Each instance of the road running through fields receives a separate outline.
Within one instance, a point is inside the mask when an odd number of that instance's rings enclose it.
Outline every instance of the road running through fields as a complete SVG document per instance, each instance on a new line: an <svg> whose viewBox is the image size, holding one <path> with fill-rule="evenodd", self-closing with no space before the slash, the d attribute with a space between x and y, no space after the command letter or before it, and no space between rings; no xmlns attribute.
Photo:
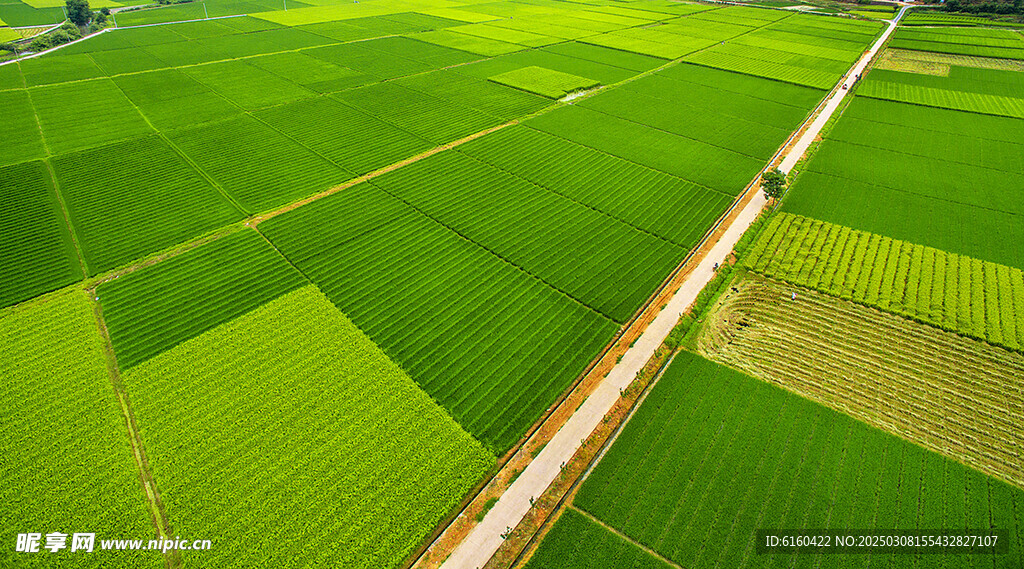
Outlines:
<svg viewBox="0 0 1024 569"><path fill-rule="evenodd" d="M504 541L503 535L517 526L531 508L533 500L540 497L620 398L620 393L625 390L663 342L685 311L714 276L714 267L725 261L737 242L761 212L767 202L762 192L754 190L756 195L725 228L720 238L689 275L667 305L648 326L619 362L498 500L480 523L475 526L444 563L441 569L476 569L483 567ZM803 134L784 156L779 169L788 174L807 150L849 92L841 86L830 94L830 98ZM894 30L909 6L904 5L879 38L840 81L852 87L851 79L862 73ZM806 121L797 132L806 126Z"/></svg>

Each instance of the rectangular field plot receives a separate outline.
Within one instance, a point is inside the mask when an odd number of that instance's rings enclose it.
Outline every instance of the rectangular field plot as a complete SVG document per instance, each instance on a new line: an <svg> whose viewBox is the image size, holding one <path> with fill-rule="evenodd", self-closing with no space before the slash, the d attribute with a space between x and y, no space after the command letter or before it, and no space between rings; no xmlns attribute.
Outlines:
<svg viewBox="0 0 1024 569"><path fill-rule="evenodd" d="M681 352L578 492L575 506L683 567L721 566L726 567L805 566L840 567L852 558L846 555L754 553L757 529L864 529L999 528L1016 535L1020 526L1014 510L1024 499L1023 491L804 398L686 352ZM1019 541L1011 542L1008 554L996 556L1006 568L1016 565L1023 555ZM887 554L857 555L857 561L882 566L894 556ZM966 562L963 556L928 555L936 561Z"/></svg>
<svg viewBox="0 0 1024 569"><path fill-rule="evenodd" d="M1024 59L1024 36L1010 30L946 28L900 28L895 34L890 44L891 48L995 58Z"/></svg>
<svg viewBox="0 0 1024 569"><path fill-rule="evenodd" d="M131 102L109 78L29 89L29 93L38 116L45 142L52 156L72 151L105 144L148 133L154 132ZM83 117L90 117L84 122Z"/></svg>
<svg viewBox="0 0 1024 569"><path fill-rule="evenodd" d="M253 110L273 105L285 103L315 96L313 92L292 82L241 61L231 61L187 68L183 71L196 80L204 84L227 99L248 110Z"/></svg>
<svg viewBox="0 0 1024 569"><path fill-rule="evenodd" d="M862 183L876 185L938 199L1016 214L1024 214L1024 203L1012 188L1024 188L1024 174L948 161L944 159L908 154L898 155L882 149L830 140L820 148L808 166L808 170Z"/></svg>
<svg viewBox="0 0 1024 569"><path fill-rule="evenodd" d="M1024 118L1024 95L1020 94L1024 86L1024 72L952 67L948 77L884 70L875 70L867 78L857 93L862 96L985 114Z"/></svg>
<svg viewBox="0 0 1024 569"><path fill-rule="evenodd" d="M312 57L299 52L284 52L248 59L247 63L263 69L318 93L328 93L360 86L377 80L365 74Z"/></svg>
<svg viewBox="0 0 1024 569"><path fill-rule="evenodd" d="M237 118L168 133L168 139L230 195L249 213L265 211L329 188L351 177L351 174L305 147L250 116L242 116Z"/></svg>
<svg viewBox="0 0 1024 569"><path fill-rule="evenodd" d="M5 307L61 287L83 277L82 270L70 232L54 190L50 173L44 162L29 162L0 168L0 200L5 205L0 211L0 307Z"/></svg>
<svg viewBox="0 0 1024 569"><path fill-rule="evenodd" d="M169 65L139 46L125 49L90 52L89 56L103 71L108 76L114 76L129 73L133 73L169 67Z"/></svg>
<svg viewBox="0 0 1024 569"><path fill-rule="evenodd" d="M60 51L54 54L18 62L27 87L29 87L89 79L106 75L94 62L89 55L84 54L74 55L60 55Z"/></svg>
<svg viewBox="0 0 1024 569"><path fill-rule="evenodd" d="M813 172L805 172L792 187L783 206L784 210L871 232L1001 264L1024 268L1024 250L1019 245L1024 239L1024 224L1020 215L972 206L963 203L940 200L901 190L896 190Z"/></svg>
<svg viewBox="0 0 1024 569"><path fill-rule="evenodd" d="M501 123L501 119L460 104L448 101L389 82L338 93L331 97L379 118L419 137L438 144L445 144Z"/></svg>
<svg viewBox="0 0 1024 569"><path fill-rule="evenodd" d="M428 71L437 67L405 57L393 55L388 56L363 44L368 44L372 42L355 42L321 47L302 51L305 54L339 66L345 67L380 80L385 80Z"/></svg>
<svg viewBox="0 0 1024 569"><path fill-rule="evenodd" d="M585 513L570 507L564 511L527 564L527 569L602 569L608 567L639 569L671 569L671 565L653 556L604 527Z"/></svg>
<svg viewBox="0 0 1024 569"><path fill-rule="evenodd" d="M0 488L0 537L13 544L18 534L28 531L68 533L67 543L70 547L75 528L96 533L96 552L74 556L69 547L54 554L44 549L45 537L41 539L39 553L15 553L13 545L1 556L10 567L18 565L17 556L47 556L46 562L76 568L108 562L121 566L157 569L165 565L162 556L150 551L99 551L100 536L129 536L145 540L156 538L119 404L107 372L101 337L85 293L78 289L58 292L44 301L0 313L0 374L3 378L0 396L5 411L0 419L0 448L6 457L18 457L5 462L3 469L4 484ZM85 563L80 558L91 555Z"/></svg>
<svg viewBox="0 0 1024 569"><path fill-rule="evenodd" d="M634 162L669 173L730 195L737 195L763 167L763 161L702 142L642 125L573 104L531 119L526 124L532 127Z"/></svg>
<svg viewBox="0 0 1024 569"><path fill-rule="evenodd" d="M252 230L243 230L162 262L102 284L96 290L103 304L103 312L120 369L126 370L307 283L262 237ZM187 282L187 293L182 287Z"/></svg>
<svg viewBox="0 0 1024 569"><path fill-rule="evenodd" d="M581 106L641 124L704 142L755 158L768 161L792 131L746 119L770 114L779 119L801 115L805 110L681 81L668 80L657 75L651 75L625 85L621 88L607 90L577 103ZM695 95L712 93L715 98L701 98ZM799 124L799 119L792 122L794 127Z"/></svg>
<svg viewBox="0 0 1024 569"><path fill-rule="evenodd" d="M732 201L731 197L666 174L569 141L559 137L521 126L512 126L458 147L458 151L467 154L550 190L678 245L685 250L692 248L712 223Z"/></svg>
<svg viewBox="0 0 1024 569"><path fill-rule="evenodd" d="M532 66L522 68L493 76L488 80L501 84L554 99L558 99L574 91L584 90L598 86L599 82L591 79L540 67Z"/></svg>
<svg viewBox="0 0 1024 569"><path fill-rule="evenodd" d="M141 113L158 129L165 130L225 119L243 112L239 107L178 70L163 70L151 72L120 76L112 79L138 108Z"/></svg>
<svg viewBox="0 0 1024 569"><path fill-rule="evenodd" d="M396 84L436 97L468 106L479 111L507 120L514 119L539 110L551 104L551 101L543 97L480 79L463 75L451 70L439 70L422 74L396 80Z"/></svg>
<svg viewBox="0 0 1024 569"><path fill-rule="evenodd" d="M1024 346L1024 312L1024 281L1021 270L886 237L790 214L783 214L774 219L745 260L747 268L772 278L811 288L951 331L1015 350Z"/></svg>
<svg viewBox="0 0 1024 569"><path fill-rule="evenodd" d="M460 153L444 152L374 179L372 183L459 234L591 308L620 323L626 321L687 253L684 249L541 187Z"/></svg>
<svg viewBox="0 0 1024 569"><path fill-rule="evenodd" d="M188 165L158 136L150 136L54 158L52 164L90 275L94 275L171 246L241 218L242 213Z"/></svg>
<svg viewBox="0 0 1024 569"><path fill-rule="evenodd" d="M429 66L433 68L441 68L461 64L480 59L478 55L455 49L435 45L402 36L391 36L360 43L362 47L394 57L406 58Z"/></svg>
<svg viewBox="0 0 1024 569"><path fill-rule="evenodd" d="M363 184L261 223L259 228L287 258L325 292L327 296L466 429L498 453L507 449L606 344L617 325L426 217L372 185Z"/></svg>
<svg viewBox="0 0 1024 569"><path fill-rule="evenodd" d="M593 62L619 67L637 72L643 72L648 71L664 63L659 59L602 47L579 42L566 42L546 47L543 51Z"/></svg>
<svg viewBox="0 0 1024 569"><path fill-rule="evenodd" d="M396 567L494 463L494 457L460 427L315 288L309 285L270 302L134 368L124 378L167 515L184 535L223 535L220 548L183 555L186 566L248 567L262 562L285 568L340 563L346 567L372 569Z"/></svg>
<svg viewBox="0 0 1024 569"><path fill-rule="evenodd" d="M0 91L0 139L5 141L3 150L0 154L0 165L6 165L45 157L46 153L33 106L27 92L20 90Z"/></svg>
<svg viewBox="0 0 1024 569"><path fill-rule="evenodd" d="M543 50L529 50L472 63L454 68L456 72L485 80L491 76L525 67L536 66L593 79L605 85L614 84L636 75L635 71L607 63L597 62Z"/></svg>
<svg viewBox="0 0 1024 569"><path fill-rule="evenodd" d="M352 173L360 175L403 160L432 148L433 144L366 113L329 98L319 98L271 108L255 114L256 118L283 132L289 137Z"/></svg>

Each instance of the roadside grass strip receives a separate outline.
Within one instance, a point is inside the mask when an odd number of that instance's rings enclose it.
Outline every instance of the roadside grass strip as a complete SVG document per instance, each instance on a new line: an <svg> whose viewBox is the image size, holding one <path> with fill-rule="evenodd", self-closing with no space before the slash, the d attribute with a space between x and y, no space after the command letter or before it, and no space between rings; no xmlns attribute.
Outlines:
<svg viewBox="0 0 1024 569"><path fill-rule="evenodd" d="M110 79L95 80L49 86L28 90L37 113L46 145L53 156L72 151L101 145L154 132L132 104ZM88 121L82 122L82 117L89 117Z"/></svg>
<svg viewBox="0 0 1024 569"><path fill-rule="evenodd" d="M221 238L157 264L100 284L97 288L97 295L103 304L104 316L120 368L126 370L307 283L258 233L247 229Z"/></svg>
<svg viewBox="0 0 1024 569"><path fill-rule="evenodd" d="M511 446L610 339L617 325L416 211L369 183L360 185L260 223L259 228L292 263L324 291L326 295L466 429L498 454Z"/></svg>
<svg viewBox="0 0 1024 569"><path fill-rule="evenodd" d="M67 154L51 160L57 178L59 191L63 197L90 276L119 266L213 230L241 218L242 213L174 152L160 136L153 135L89 150Z"/></svg>
<svg viewBox="0 0 1024 569"><path fill-rule="evenodd" d="M0 398L5 410L0 421L3 457L3 483L0 487L0 537L9 544L0 554L0 562L7 567L58 564L63 567L92 567L108 561L124 567L159 569L164 566L164 557L153 551L99 552L101 539L156 539L155 532L133 456L125 422L107 371L102 342L91 307L84 292L69 288L26 306L0 311L0 377ZM38 553L15 553L18 533L66 534L65 548L55 552L45 550L46 537L40 538ZM70 551L75 532L94 532L96 552Z"/></svg>
<svg viewBox="0 0 1024 569"><path fill-rule="evenodd" d="M942 528L1002 529L1017 537L1020 525L1016 511L1024 500L1023 491L805 398L687 352L681 351L579 490L574 504L624 535L684 567L798 566L845 567L849 555L774 553L757 553L757 530L834 529L837 534L864 528L919 530ZM855 559L883 567L915 557L889 553L861 554ZM1018 564L1022 557L1020 540L1011 538L1008 554L994 556L1007 568ZM939 555L921 555L957 566L970 567L967 556ZM589 547L574 550L590 559Z"/></svg>
<svg viewBox="0 0 1024 569"><path fill-rule="evenodd" d="M0 168L0 200L5 205L0 211L0 307L5 307L61 287L82 278L82 269L54 188L50 172L44 163L36 161Z"/></svg>
<svg viewBox="0 0 1024 569"><path fill-rule="evenodd" d="M707 357L777 385L1013 485L1024 488L1024 459L1017 451L1024 442L1024 396L1018 386L1024 370L1024 355L858 304L777 281L748 275L712 309L697 341L698 350ZM796 289L799 293L796 301L790 296Z"/></svg>
<svg viewBox="0 0 1024 569"><path fill-rule="evenodd" d="M176 531L188 536L219 536L216 546L207 551L181 553L186 566L249 567L256 563L269 563L278 568L329 564L370 569L397 567L494 463L494 457L460 427L315 287L307 286L275 299L133 368L124 378L163 503Z"/></svg>
<svg viewBox="0 0 1024 569"><path fill-rule="evenodd" d="M346 171L288 137L247 115L238 118L167 132L168 138L205 173L238 202L247 213L263 212L330 188L352 177L351 173Z"/></svg>
<svg viewBox="0 0 1024 569"><path fill-rule="evenodd" d="M531 66L489 77L489 80L501 84L554 99L558 99L572 92L594 88L600 85L598 81L570 74L535 66Z"/></svg>
<svg viewBox="0 0 1024 569"><path fill-rule="evenodd" d="M1015 350L1024 347L1024 275L1020 269L996 264L803 217L784 213L775 218L743 262L747 268L770 277L893 313L949 331Z"/></svg>

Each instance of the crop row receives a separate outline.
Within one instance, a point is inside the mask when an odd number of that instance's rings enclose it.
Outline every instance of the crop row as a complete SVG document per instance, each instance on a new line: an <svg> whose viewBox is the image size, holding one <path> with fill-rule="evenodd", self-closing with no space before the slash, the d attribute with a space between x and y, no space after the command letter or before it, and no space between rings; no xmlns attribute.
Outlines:
<svg viewBox="0 0 1024 569"><path fill-rule="evenodd" d="M104 316L121 370L126 370L306 283L302 277L253 230L243 230L172 258L99 285L96 293L103 303Z"/></svg>
<svg viewBox="0 0 1024 569"><path fill-rule="evenodd" d="M987 47L958 43L949 43L910 39L895 38L890 43L890 47L897 49L906 49L911 50L996 58L1015 59L1024 59L1024 49L1007 47Z"/></svg>
<svg viewBox="0 0 1024 569"><path fill-rule="evenodd" d="M682 351L578 492L576 505L634 540L682 566L762 567L765 563L789 564L801 558L825 567L843 566L844 556L775 554L767 556L754 553L757 529L836 528L922 528L950 527L1007 528L1013 536L1019 526L1013 503L1024 500L1022 491L801 397ZM1015 539L1006 558L1010 567L1021 558L1020 543ZM875 560L883 566L893 557L881 553ZM963 557L935 556L940 560L962 561Z"/></svg>
<svg viewBox="0 0 1024 569"><path fill-rule="evenodd" d="M481 112L462 104L439 98L401 86L393 82L372 85L336 94L336 99L379 118L417 136L438 144L445 144L501 123L500 118Z"/></svg>
<svg viewBox="0 0 1024 569"><path fill-rule="evenodd" d="M278 567L306 567L327 562L353 568L396 567L493 464L494 457L462 429L315 287L308 286L284 295L135 367L123 376L168 518L182 535L219 536L213 549L183 556L190 562L237 568L266 562Z"/></svg>
<svg viewBox="0 0 1024 569"><path fill-rule="evenodd" d="M687 250L693 247L713 221L730 204L730 197L653 169L647 168L543 132L521 126L513 126L460 146L459 151L620 220L630 225L667 240ZM564 164L575 164L573 169L565 169Z"/></svg>
<svg viewBox="0 0 1024 569"><path fill-rule="evenodd" d="M124 420L108 376L102 343L90 303L82 290L64 290L48 297L46 301L0 313L0 375L5 379L0 387L0 403L6 409L0 422L0 450L6 458L1 469L4 483L0 488L0 535L9 545L0 557L8 567L22 564L27 556L45 557L47 563L76 561L70 551L73 532L95 532L97 550L101 539L132 535L136 539L156 538L135 464ZM40 539L39 553L14 553L19 532L47 534L54 532L67 534L67 549L54 553L45 550L46 538ZM155 568L163 565L161 557L150 552L119 552L117 565Z"/></svg>
<svg viewBox="0 0 1024 569"><path fill-rule="evenodd" d="M763 161L700 141L654 128L572 104L530 119L525 125L572 141L682 178L730 195L737 195L763 166Z"/></svg>
<svg viewBox="0 0 1024 569"><path fill-rule="evenodd" d="M691 138L755 158L767 161L789 134L790 130L746 119L748 115L753 119L764 116L777 109L781 111L781 116L775 116L779 122L802 111L795 108L686 82L673 80L654 74L630 83L627 87L605 91L581 101L578 105L679 135ZM700 99L694 95L715 93L715 99ZM755 81L767 81L756 77Z"/></svg>
<svg viewBox="0 0 1024 569"><path fill-rule="evenodd" d="M507 72L490 77L491 81L550 98L557 99L573 91L588 89L598 86L599 82L584 77L534 66Z"/></svg>
<svg viewBox="0 0 1024 569"><path fill-rule="evenodd" d="M783 214L774 220L744 261L748 268L762 274L904 316L951 331L1014 349L1024 347L1024 274L1018 269L983 261L791 214Z"/></svg>
<svg viewBox="0 0 1024 569"><path fill-rule="evenodd" d="M56 155L71 151L101 145L154 131L130 102L110 79L99 79L77 83L44 87L29 90L30 97L35 108L46 145L51 154ZM91 117L88 121L82 121L82 117Z"/></svg>
<svg viewBox="0 0 1024 569"><path fill-rule="evenodd" d="M790 296L793 286L774 280L751 278L737 284L739 290L725 298L709 318L698 341L699 351L712 359L778 385L1017 486L1024 486L1024 460L1017 451L1024 442L1024 397L1016 386L1024 368L1024 357L1004 349L826 295L803 291L795 301Z"/></svg>
<svg viewBox="0 0 1024 569"><path fill-rule="evenodd" d="M174 152L160 136L152 135L85 151L70 153L51 160L56 179L90 275L95 275L240 219L244 214ZM183 208L190 213L186 216L180 215Z"/></svg>
<svg viewBox="0 0 1024 569"><path fill-rule="evenodd" d="M363 184L259 224L260 230L351 319L425 390L438 401L469 431L495 450L507 449L582 369L612 335L616 325L371 185Z"/></svg>
<svg viewBox="0 0 1024 569"><path fill-rule="evenodd" d="M621 323L626 321L687 253L682 248L632 227L612 217L460 153L444 152L374 179L373 183L442 224L584 304Z"/></svg>
<svg viewBox="0 0 1024 569"><path fill-rule="evenodd" d="M0 308L31 298L39 294L62 287L82 277L82 270L47 167L43 162L29 162L0 168L0 198L5 206L0 211Z"/></svg>
<svg viewBox="0 0 1024 569"><path fill-rule="evenodd" d="M668 569L672 566L651 555L587 517L587 515L573 508L568 508L560 516L537 550L533 554L526 566L529 569L601 569L607 567L638 569Z"/></svg>
<svg viewBox="0 0 1024 569"><path fill-rule="evenodd" d="M728 53L713 49L688 57L687 61L702 65L775 80L822 89L830 89L838 77L834 72L822 71L817 69L771 62Z"/></svg>

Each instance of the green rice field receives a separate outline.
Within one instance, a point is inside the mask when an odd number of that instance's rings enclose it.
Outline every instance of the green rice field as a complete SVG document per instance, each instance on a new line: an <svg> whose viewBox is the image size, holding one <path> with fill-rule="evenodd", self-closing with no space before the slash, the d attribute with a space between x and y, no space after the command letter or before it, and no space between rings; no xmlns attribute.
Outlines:
<svg viewBox="0 0 1024 569"><path fill-rule="evenodd" d="M107 29L51 51L0 63L0 370L4 370L5 441L2 566L439 568L451 544L435 540L451 522L474 524L477 492L495 478L505 485L545 443L556 407L575 390L598 385L624 345L660 312L653 299L695 274L686 266L759 190L755 185L887 26L875 19L746 5L668 1L210 0L153 6L130 0L93 0L92 9L113 9ZM1024 340L1024 207L1024 100L1023 35L1010 27L903 26L796 171L776 217L745 237L755 252L734 261L741 278L815 294L814 317L857 310L883 313L885 331L934 330L958 353L999 362L998 381L1010 377ZM697 344L698 326L730 335L733 329L693 313L686 345L753 377L682 352L558 518L549 536L515 567L682 567L932 565L914 557L756 556L751 536L764 527L991 527L1016 531L1022 504L1014 468L1014 403L985 405L1010 443L964 444L973 431L957 423L940 439L926 435L941 422L892 433L868 400L843 408L782 385L781 374ZM49 553L45 534L86 529L101 539L151 539L164 533L214 541L205 551ZM59 24L66 8L61 0L0 0L0 27ZM1013 567L1022 554L1018 532L1006 556L968 558L966 566ZM25 533L41 532L41 552L27 551ZM814 385L794 362L794 385ZM867 336L863 316L847 329Z"/></svg>

